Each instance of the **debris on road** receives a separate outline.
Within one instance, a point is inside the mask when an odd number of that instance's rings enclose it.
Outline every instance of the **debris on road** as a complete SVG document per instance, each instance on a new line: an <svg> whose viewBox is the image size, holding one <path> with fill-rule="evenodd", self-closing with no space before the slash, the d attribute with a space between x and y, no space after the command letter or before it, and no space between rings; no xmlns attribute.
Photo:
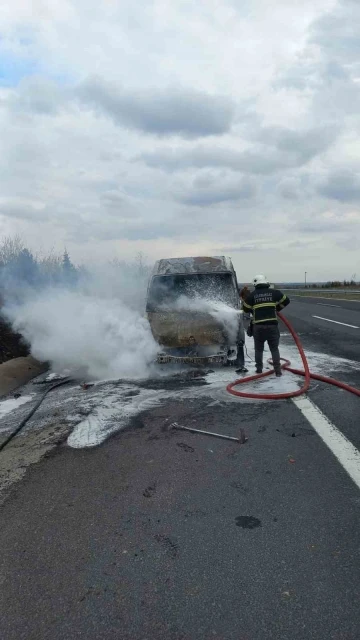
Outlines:
<svg viewBox="0 0 360 640"><path fill-rule="evenodd" d="M244 529L249 529L251 530L262 526L261 520L253 516L239 516L235 518L236 527L237 526L238 526Z"/></svg>
<svg viewBox="0 0 360 640"><path fill-rule="evenodd" d="M81 384L81 388L84 390L86 390L94 386L94 383L87 383L83 382L85 383Z"/></svg>
<svg viewBox="0 0 360 640"><path fill-rule="evenodd" d="M155 484L151 486L149 486L144 490L143 495L143 496L147 498L151 498L152 496L156 491L156 486Z"/></svg>
<svg viewBox="0 0 360 640"><path fill-rule="evenodd" d="M175 422L170 425L172 429L184 430L189 431L193 433L198 433L219 438L238 442L243 445L247 439L242 428L240 438L237 438L222 434L219 434L202 430L192 428L179 425Z"/></svg>

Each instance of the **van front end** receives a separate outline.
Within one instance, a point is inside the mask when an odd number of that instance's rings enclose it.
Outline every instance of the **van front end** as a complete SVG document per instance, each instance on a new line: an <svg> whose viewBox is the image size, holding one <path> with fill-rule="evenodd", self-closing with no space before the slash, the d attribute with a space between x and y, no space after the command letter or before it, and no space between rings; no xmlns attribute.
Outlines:
<svg viewBox="0 0 360 640"><path fill-rule="evenodd" d="M243 317L236 285L236 279L231 271L215 272L172 273L167 275L153 275L149 285L146 312L153 336L160 348L157 360L160 364L171 363L184 363L201 365L212 364L223 364L235 362L237 353L237 344L244 339Z"/></svg>

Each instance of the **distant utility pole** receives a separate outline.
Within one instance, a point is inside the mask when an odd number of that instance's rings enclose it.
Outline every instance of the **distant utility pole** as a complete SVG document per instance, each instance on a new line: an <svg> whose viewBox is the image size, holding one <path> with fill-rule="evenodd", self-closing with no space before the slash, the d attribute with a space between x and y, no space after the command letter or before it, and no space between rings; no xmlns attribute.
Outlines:
<svg viewBox="0 0 360 640"><path fill-rule="evenodd" d="M307 285L307 273L305 270L305 289Z"/></svg>

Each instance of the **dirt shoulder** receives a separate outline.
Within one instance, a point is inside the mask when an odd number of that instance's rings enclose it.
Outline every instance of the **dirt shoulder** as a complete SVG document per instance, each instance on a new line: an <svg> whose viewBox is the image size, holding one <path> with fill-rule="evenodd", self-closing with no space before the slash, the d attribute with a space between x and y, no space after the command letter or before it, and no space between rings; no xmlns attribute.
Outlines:
<svg viewBox="0 0 360 640"><path fill-rule="evenodd" d="M19 437L14 438L5 449L1 452L0 475L0 505L6 500L13 485L24 477L27 471L30 466L39 462L45 455L50 453L55 447L64 441L70 429L69 425L62 423L56 423L49 428L23 434Z"/></svg>
<svg viewBox="0 0 360 640"><path fill-rule="evenodd" d="M23 477L28 466L37 462L60 440L66 427L61 424L56 424L50 428L29 434L20 438L16 438L1 452L0 469L0 505L8 492L11 485ZM0 398L6 397L20 387L47 370L47 364L40 363L31 356L12 359L0 364Z"/></svg>
<svg viewBox="0 0 360 640"><path fill-rule="evenodd" d="M0 398L5 396L21 386L25 384L33 378L47 370L47 364L41 363L31 356L27 356L12 359L0 364Z"/></svg>

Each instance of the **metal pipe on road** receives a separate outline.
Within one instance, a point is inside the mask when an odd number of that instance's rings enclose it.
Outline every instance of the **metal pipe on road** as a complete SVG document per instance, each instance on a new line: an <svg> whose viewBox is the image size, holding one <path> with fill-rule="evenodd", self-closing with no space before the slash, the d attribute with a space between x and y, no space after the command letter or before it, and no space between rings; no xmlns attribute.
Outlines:
<svg viewBox="0 0 360 640"><path fill-rule="evenodd" d="M189 431L194 433L198 433L223 439L225 439L238 442L239 443L244 443L245 441L245 437L241 438L241 439L221 434L219 434L202 430L195 429L179 425L176 423L172 423L170 426L175 429L180 430L184 430Z"/></svg>

